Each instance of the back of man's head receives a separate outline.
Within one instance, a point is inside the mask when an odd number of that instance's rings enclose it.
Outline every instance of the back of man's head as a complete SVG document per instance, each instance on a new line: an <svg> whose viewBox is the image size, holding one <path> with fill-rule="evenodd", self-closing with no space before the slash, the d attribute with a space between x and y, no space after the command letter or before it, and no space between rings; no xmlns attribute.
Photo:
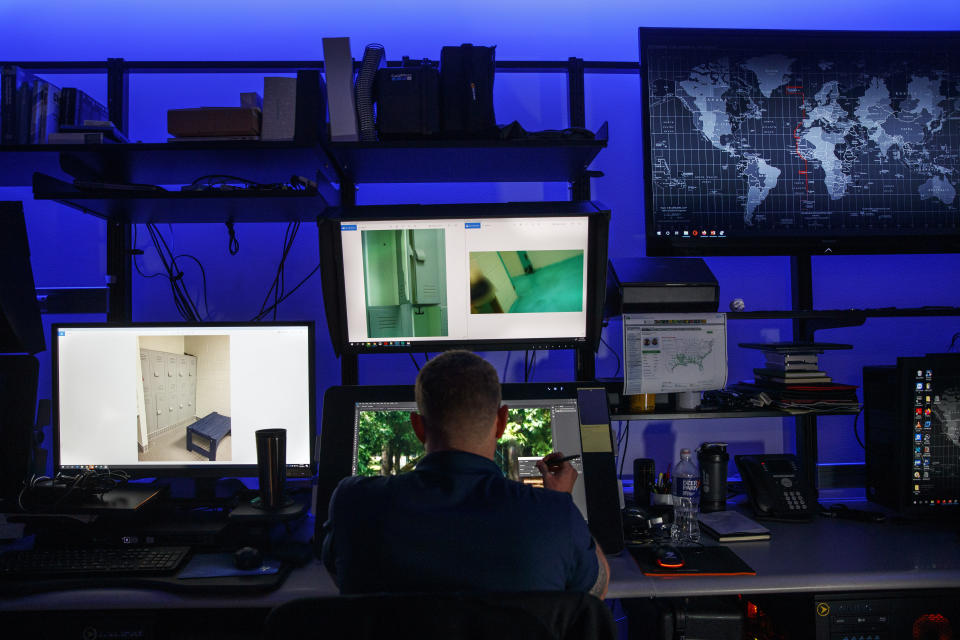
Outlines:
<svg viewBox="0 0 960 640"><path fill-rule="evenodd" d="M431 359L419 372L416 382L416 401L428 433L453 447L458 443L475 443L488 437L496 419L501 400L501 389L497 373L494 367L482 358L468 351L455 350L445 352Z"/></svg>

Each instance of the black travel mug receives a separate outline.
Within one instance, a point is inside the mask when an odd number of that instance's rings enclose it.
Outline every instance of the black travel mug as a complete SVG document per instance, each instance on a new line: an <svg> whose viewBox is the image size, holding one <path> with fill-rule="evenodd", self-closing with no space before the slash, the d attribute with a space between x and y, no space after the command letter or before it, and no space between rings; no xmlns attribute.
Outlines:
<svg viewBox="0 0 960 640"><path fill-rule="evenodd" d="M655 461L650 458L637 458L633 460L634 478L634 487L633 492L635 505L639 507L650 507L650 496L655 480Z"/></svg>
<svg viewBox="0 0 960 640"><path fill-rule="evenodd" d="M702 443L697 452L701 478L700 499L700 511L706 513L725 510L727 493L727 471L729 459L729 455L726 451L727 443Z"/></svg>
<svg viewBox="0 0 960 640"><path fill-rule="evenodd" d="M263 429L255 431L260 499L258 506L265 509L276 509L284 505L284 498L283 491L286 478L286 430L279 428Z"/></svg>

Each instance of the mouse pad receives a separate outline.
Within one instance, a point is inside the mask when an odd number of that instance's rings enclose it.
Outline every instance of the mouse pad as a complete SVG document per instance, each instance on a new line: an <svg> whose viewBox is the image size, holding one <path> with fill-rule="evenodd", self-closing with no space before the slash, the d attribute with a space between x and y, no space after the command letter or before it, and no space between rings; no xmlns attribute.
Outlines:
<svg viewBox="0 0 960 640"><path fill-rule="evenodd" d="M221 577L270 575L278 573L280 569L280 561L276 560L265 559L260 567L246 570L237 568L234 559L234 553L205 553L194 555L189 562L177 575L178 579L206 578Z"/></svg>
<svg viewBox="0 0 960 640"><path fill-rule="evenodd" d="M644 574L650 576L723 576L756 575L755 571L730 549L724 546L682 547L679 549L684 558L684 566L676 569L670 569L659 566L656 562L656 546L641 546L629 547L630 551Z"/></svg>

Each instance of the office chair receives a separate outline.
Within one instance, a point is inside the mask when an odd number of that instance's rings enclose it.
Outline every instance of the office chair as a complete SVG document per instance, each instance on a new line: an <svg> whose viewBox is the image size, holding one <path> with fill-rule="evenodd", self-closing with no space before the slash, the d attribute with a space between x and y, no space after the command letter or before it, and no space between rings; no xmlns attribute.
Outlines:
<svg viewBox="0 0 960 640"><path fill-rule="evenodd" d="M321 598L304 598L285 603L272 610L265 621L265 639L270 640L312 638L318 640L347 638L351 640L380 639L392 637L415 637L419 640L512 640L614 640L617 636L616 624L604 602L588 594L557 592L509 592L505 593L443 593L349 595Z"/></svg>

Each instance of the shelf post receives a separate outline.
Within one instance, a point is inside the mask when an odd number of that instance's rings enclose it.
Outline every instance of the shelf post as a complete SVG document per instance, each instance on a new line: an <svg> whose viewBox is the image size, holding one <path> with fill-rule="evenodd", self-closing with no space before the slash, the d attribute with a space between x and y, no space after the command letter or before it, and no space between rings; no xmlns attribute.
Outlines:
<svg viewBox="0 0 960 640"><path fill-rule="evenodd" d="M129 121L128 117L129 97L129 75L123 58L107 58L107 107L109 117L114 126L124 134L128 134Z"/></svg>
<svg viewBox="0 0 960 640"><path fill-rule="evenodd" d="M359 359L357 354L340 354L341 368L341 385L359 385Z"/></svg>
<svg viewBox="0 0 960 640"><path fill-rule="evenodd" d="M816 491L819 484L817 472L818 456L817 419L813 414L795 416L795 433L797 454L803 465L805 474ZM792 308L796 311L808 311L813 309L812 259L810 255L791 256L791 278ZM814 338L815 328L808 319L796 318L793 322L793 341L812 342Z"/></svg>
<svg viewBox="0 0 960 640"><path fill-rule="evenodd" d="M586 128L585 109L585 69L583 59L571 56L568 60L567 78L568 82L569 127ZM589 177L584 167L584 171L571 181L571 199L575 201L587 201L591 199L591 186Z"/></svg>
<svg viewBox="0 0 960 640"><path fill-rule="evenodd" d="M107 320L113 322L130 322L132 318L132 263L130 227L127 223L107 221L107 269L108 301Z"/></svg>
<svg viewBox="0 0 960 640"><path fill-rule="evenodd" d="M569 101L570 127L575 127L584 128L586 125L585 114L585 88L584 79L585 75L583 58L571 57L568 60L568 69L567 73Z"/></svg>
<svg viewBox="0 0 960 640"><path fill-rule="evenodd" d="M592 381L596 379L596 354L592 349L585 347L574 349L575 369L575 381Z"/></svg>
<svg viewBox="0 0 960 640"><path fill-rule="evenodd" d="M571 57L568 60L567 79L568 83L569 127L586 128L585 107L585 68L583 58ZM587 381L594 380L596 376L596 362L595 353L589 348L579 348L574 351L575 380L580 381ZM591 186L589 177L585 169L571 181L571 199L575 201L587 201L591 199Z"/></svg>

